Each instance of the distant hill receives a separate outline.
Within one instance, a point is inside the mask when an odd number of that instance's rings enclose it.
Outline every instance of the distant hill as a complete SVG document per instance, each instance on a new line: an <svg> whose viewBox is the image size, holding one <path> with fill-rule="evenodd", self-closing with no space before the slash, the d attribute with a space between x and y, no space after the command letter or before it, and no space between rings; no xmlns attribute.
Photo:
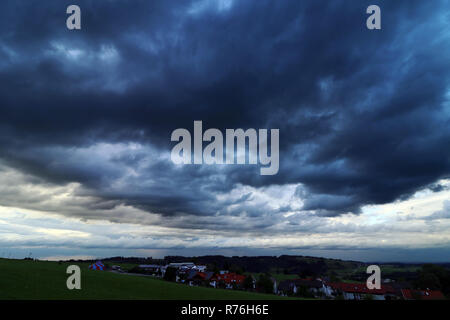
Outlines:
<svg viewBox="0 0 450 320"><path fill-rule="evenodd" d="M229 257L216 255L216 256L185 257L177 256L166 256L164 260L170 262L192 261L198 264L204 264L210 266L214 266L220 269L242 269L243 272L260 273L264 272L282 274L293 274L305 276L325 275L332 271L356 269L366 264L356 261L346 261L337 259L333 259L304 256L293 256L289 255L275 256L237 256Z"/></svg>

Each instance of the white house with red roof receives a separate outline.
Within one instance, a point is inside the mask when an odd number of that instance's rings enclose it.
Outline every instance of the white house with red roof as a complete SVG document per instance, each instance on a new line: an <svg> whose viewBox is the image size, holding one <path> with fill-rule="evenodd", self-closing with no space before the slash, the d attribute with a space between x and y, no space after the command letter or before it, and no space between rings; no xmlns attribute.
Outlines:
<svg viewBox="0 0 450 320"><path fill-rule="evenodd" d="M327 283L326 286L326 291L325 291L328 296L336 297L337 296L342 295L345 300L362 300L368 298L375 300L384 300L396 297L396 292L391 286L387 285L382 285L380 289L371 289L367 288L366 284L356 283L341 283Z"/></svg>

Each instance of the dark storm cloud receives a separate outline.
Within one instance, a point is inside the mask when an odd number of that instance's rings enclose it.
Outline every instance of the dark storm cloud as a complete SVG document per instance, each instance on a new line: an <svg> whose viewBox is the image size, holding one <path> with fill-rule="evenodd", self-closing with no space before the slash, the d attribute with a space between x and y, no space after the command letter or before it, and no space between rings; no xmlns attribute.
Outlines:
<svg viewBox="0 0 450 320"><path fill-rule="evenodd" d="M215 199L218 193L226 193L238 184L260 187L274 184L303 183L299 194L305 199L304 210L316 210L319 215L336 215L348 212L358 213L362 205L384 203L403 198L450 175L450 61L447 54L450 44L446 1L379 1L383 14L383 31L368 31L365 27L367 1L233 1L229 7L210 1L124 1L76 1L82 9L82 31L68 31L65 26L66 1L5 1L0 14L0 156L3 162L55 184L79 182L87 193L114 205L122 203L165 215L192 215L237 214L240 209L250 216L257 216L262 209L246 206L250 195L243 196L232 210L223 209L233 204ZM280 170L277 176L261 177L253 166L175 168L168 158L157 158L158 152L167 152L171 149L170 132L179 127L192 129L193 120L204 120L204 127L229 128L280 128ZM102 143L119 144L139 143L149 149L105 158L88 148ZM137 167L137 175L129 175L129 171ZM112 187L124 179L122 187Z"/></svg>

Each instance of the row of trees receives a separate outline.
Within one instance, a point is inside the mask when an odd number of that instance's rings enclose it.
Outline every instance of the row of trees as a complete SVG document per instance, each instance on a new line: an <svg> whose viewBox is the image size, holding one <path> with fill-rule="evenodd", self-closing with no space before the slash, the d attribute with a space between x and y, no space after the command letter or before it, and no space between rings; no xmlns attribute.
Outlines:
<svg viewBox="0 0 450 320"><path fill-rule="evenodd" d="M430 289L441 290L445 296L450 296L450 271L442 266L438 265L430 264L424 264L418 274L417 280L415 282L415 286L420 289Z"/></svg>

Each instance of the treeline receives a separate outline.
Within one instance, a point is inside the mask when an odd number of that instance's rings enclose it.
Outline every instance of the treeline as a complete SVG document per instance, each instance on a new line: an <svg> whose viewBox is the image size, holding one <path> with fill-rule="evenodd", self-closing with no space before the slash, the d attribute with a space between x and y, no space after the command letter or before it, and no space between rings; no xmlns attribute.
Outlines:
<svg viewBox="0 0 450 320"><path fill-rule="evenodd" d="M429 264L424 264L418 274L416 279L414 282L415 286L423 290L427 289L438 290L442 291L448 298L450 295L450 270L441 265Z"/></svg>
<svg viewBox="0 0 450 320"><path fill-rule="evenodd" d="M104 262L114 262L120 264L118 263L137 264L153 264L164 265L168 262L163 259L154 259L151 257L128 257L116 256L118 257L113 257L101 259L100 260Z"/></svg>
<svg viewBox="0 0 450 320"><path fill-rule="evenodd" d="M301 275L306 277L326 274L329 270L356 268L362 264L361 262L349 261L345 261L334 259L319 258L315 257L281 255L283 256L254 256L250 257L246 256L239 257L237 256L229 257L217 255L217 256L186 257L178 256L167 256L163 259L169 262L178 262L189 261L203 265L207 265L210 270L217 269L229 270L238 273L248 272L255 273L264 273L268 272L275 273L294 274Z"/></svg>

